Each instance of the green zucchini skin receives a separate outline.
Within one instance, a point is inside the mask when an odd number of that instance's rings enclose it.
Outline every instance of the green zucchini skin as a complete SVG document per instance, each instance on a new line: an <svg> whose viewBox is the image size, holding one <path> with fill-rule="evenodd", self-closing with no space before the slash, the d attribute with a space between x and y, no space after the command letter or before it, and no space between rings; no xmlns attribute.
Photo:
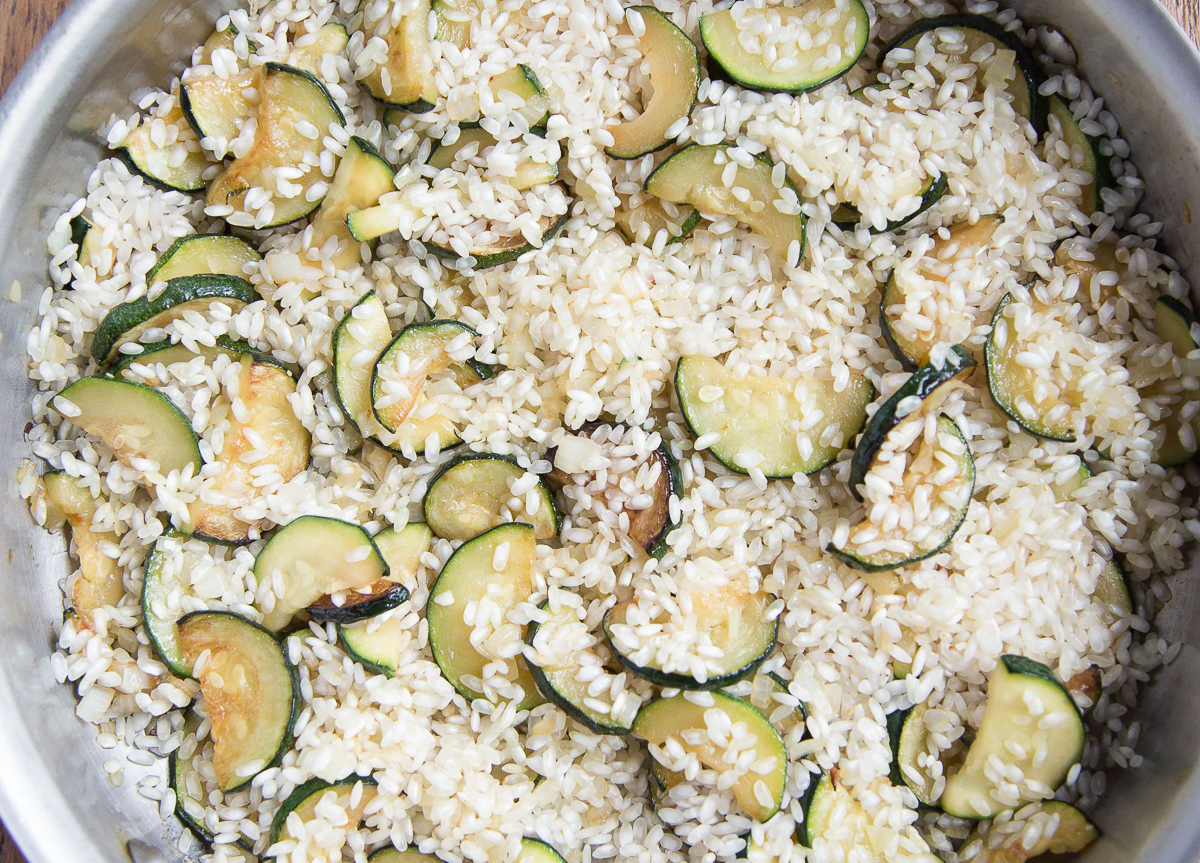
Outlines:
<svg viewBox="0 0 1200 863"><path fill-rule="evenodd" d="M356 595L351 593L346 604L337 607L331 603L315 603L307 608L309 615L317 621L345 624L363 621L398 607L409 599L410 593L404 585L393 582L384 593L373 594L361 601L357 601Z"/></svg>
<svg viewBox="0 0 1200 863"><path fill-rule="evenodd" d="M333 783L317 778L310 779L299 786L283 802L272 821L268 841L273 845L278 841L286 825L286 820L291 813L313 795L332 789L352 787L360 782L365 786L377 786L377 781L372 777L361 777L353 775Z"/></svg>
<svg viewBox="0 0 1200 863"><path fill-rule="evenodd" d="M1016 65L1025 81L1030 97L1030 121L1039 139L1045 135L1048 127L1048 103L1046 98L1039 93L1039 88L1045 79L1041 66L1023 42L1014 34L1007 31L995 21L983 15L968 14L951 14L921 19L901 33L878 52L877 65L882 66L888 54L897 47L929 31L942 28L971 29L981 32L1002 44L1016 55Z"/></svg>
<svg viewBox="0 0 1200 863"><path fill-rule="evenodd" d="M879 324L885 343L904 371L915 372L918 366L899 344L892 329L886 310L889 304L888 290L894 277L894 273L889 273L888 277L884 284L879 303Z"/></svg>
<svg viewBox="0 0 1200 863"><path fill-rule="evenodd" d="M1116 182L1111 170L1110 158L1105 156L1100 149L1101 140L1082 131L1067 102L1057 95L1052 95L1049 100L1049 112L1059 119L1064 140L1069 144L1080 144L1085 150L1086 161L1090 163L1094 180L1086 190L1079 208L1088 215L1094 212L1103 212L1104 207L1101 190L1114 187Z"/></svg>
<svg viewBox="0 0 1200 863"><path fill-rule="evenodd" d="M151 610L154 592L157 584L162 552L159 548L160 537L152 546L145 559L142 590L139 597L146 634L156 655L175 675L185 678L192 678L192 669L178 654L178 621L169 622L160 620ZM172 636L176 643L174 652L167 642ZM164 626L170 627L168 632L163 631Z"/></svg>
<svg viewBox="0 0 1200 863"><path fill-rule="evenodd" d="M908 215L888 222L882 230L869 226L869 231L872 236L897 230L916 219L934 205L944 195L948 188L948 180L944 174L937 174L922 192L920 204L916 210ZM856 217L852 219L832 219L833 223L842 230L854 231L861 220L861 215L857 209L847 204L841 204L838 209L844 208Z"/></svg>
<svg viewBox="0 0 1200 863"><path fill-rule="evenodd" d="M176 349L180 352L190 353L192 357L204 355L189 352L181 343L165 339L160 341L144 345L141 354L119 354L117 359L105 369L105 374L117 376L135 364L155 363L162 361L157 355ZM232 339L227 336L219 336L216 345L212 350L216 353L224 353L234 359L248 354L253 360L271 364L291 374L286 365L269 354L261 351L244 341ZM168 357L168 364L179 361Z"/></svg>
<svg viewBox="0 0 1200 863"><path fill-rule="evenodd" d="M941 370L928 363L918 369L868 420L852 456L849 481L850 490L857 501L863 501L859 487L862 483L887 435L899 422L896 416L896 409L901 400L910 396L916 396L924 400L938 387L973 368L977 362L961 345L954 345Z"/></svg>
<svg viewBox="0 0 1200 863"><path fill-rule="evenodd" d="M244 305L260 300L260 295L250 283L237 276L202 274L171 280L154 301L143 297L117 306L108 313L98 326L93 339L91 354L98 363L104 364L113 360L123 336L132 329L150 326L155 317L181 304L207 299L217 300L230 300Z"/></svg>

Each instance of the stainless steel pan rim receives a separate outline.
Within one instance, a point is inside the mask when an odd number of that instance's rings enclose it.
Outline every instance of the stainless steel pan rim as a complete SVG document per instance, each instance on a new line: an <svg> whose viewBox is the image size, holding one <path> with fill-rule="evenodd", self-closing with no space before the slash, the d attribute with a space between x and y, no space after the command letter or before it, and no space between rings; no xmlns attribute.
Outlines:
<svg viewBox="0 0 1200 863"><path fill-rule="evenodd" d="M27 286L23 298L0 315L0 373L13 383L0 390L0 474L5 478L9 505L0 511L0 552L9 549L9 564L1 578L6 612L0 616L0 815L31 863L125 860L125 841L142 838L175 857L167 842L179 830L127 787L116 794L98 767L105 756L72 714L74 697L68 686L55 684L49 665L57 593L53 575L62 569L61 540L50 541L32 523L16 492L15 469L27 452L22 436L30 390L24 378L24 338L36 315L37 297ZM104 118L138 83L161 82L174 63L174 72L229 0L75 0L35 51L0 104L0 291L17 278L30 287L45 282L45 233L69 191L77 195L98 151L86 142L86 122ZM1182 30L1155 0L1011 0L1028 23L1058 23L1077 46L1084 74L1115 110L1149 188L1148 210L1167 222L1165 245L1188 267L1187 251L1200 247L1200 223L1194 222L1191 202L1200 200L1200 57ZM1186 574L1175 579L1176 600L1160 624L1169 638L1186 642L1180 657L1149 687L1141 709L1146 766L1120 778L1100 809L1099 820L1107 835L1086 859L1152 863L1194 863L1200 856L1200 734L1200 612ZM108 87L89 114L80 107L97 81ZM1195 553L1190 572L1200 572Z"/></svg>

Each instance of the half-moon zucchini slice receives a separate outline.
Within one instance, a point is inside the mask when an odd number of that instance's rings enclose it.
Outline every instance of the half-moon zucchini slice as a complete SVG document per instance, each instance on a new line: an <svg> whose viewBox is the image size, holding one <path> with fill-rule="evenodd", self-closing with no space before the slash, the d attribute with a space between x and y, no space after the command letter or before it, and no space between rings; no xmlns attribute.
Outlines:
<svg viewBox="0 0 1200 863"><path fill-rule="evenodd" d="M263 626L276 633L285 627L296 613L331 593L361 589L373 585L389 575L387 563L370 536L361 526L338 519L320 516L301 516L278 530L264 546L254 561L254 574L259 584L266 582L273 583L275 603L263 616Z"/></svg>
<svg viewBox="0 0 1200 863"><path fill-rule="evenodd" d="M91 353L98 364L107 365L117 359L121 345L139 340L141 334L150 329L160 329L181 318L189 311L205 312L214 304L225 304L234 314L248 304L259 300L260 296L250 283L239 276L211 274L198 274L169 280L162 291L152 300L145 296L115 306L100 322L93 337Z"/></svg>
<svg viewBox="0 0 1200 863"><path fill-rule="evenodd" d="M103 493L97 498L77 479L62 471L51 471L44 475L41 481L47 506L46 528L52 529L64 520L70 526L71 538L80 568L70 588L72 607L88 627L92 627L92 615L99 608L118 605L125 593L121 568L117 560L104 553L102 544L116 545L119 538L114 532L93 528L93 522L99 507L108 501Z"/></svg>
<svg viewBox="0 0 1200 863"><path fill-rule="evenodd" d="M1170 408L1170 413L1156 423L1156 427L1162 429L1162 436L1155 462L1165 467L1175 467L1190 461L1200 449L1197 431L1200 427L1200 412L1195 412L1193 405L1200 397L1200 390L1186 388L1186 382L1200 380L1200 362L1189 358L1190 354L1200 348L1192 334L1196 322L1186 306L1168 295L1158 298L1155 310L1155 330L1159 337L1173 347L1174 361L1180 370L1176 377L1173 365L1171 377L1151 388L1148 394L1156 396L1165 392L1174 395L1176 404Z"/></svg>
<svg viewBox="0 0 1200 863"><path fill-rule="evenodd" d="M293 813L304 823L315 818L317 805L328 798L347 814L347 825L353 829L362 819L365 809L377 794L377 782L372 778L352 775L335 783L331 783L317 778L311 779L297 787L281 805L271 823L268 842L273 845L283 839L295 838L286 825Z"/></svg>
<svg viewBox="0 0 1200 863"><path fill-rule="evenodd" d="M920 19L881 50L877 60L879 67L887 69L893 62L897 77L915 64L914 55L920 44L934 44L937 54L945 57L945 66L934 65L929 68L939 83L944 79L944 69L958 67L990 46L986 58L979 62L979 73L975 76L976 97L981 98L986 86L994 86L1009 99L1016 114L1028 120L1039 137L1045 133L1047 126L1047 101L1038 91L1044 80L1044 73L1030 51L1018 37L990 18L974 14L950 14ZM932 31L935 43L922 42Z"/></svg>
<svg viewBox="0 0 1200 863"><path fill-rule="evenodd" d="M453 144L438 145L431 152L428 161L430 166L439 170L451 169L456 161L461 161L460 155L468 146L476 145L473 155L482 157L486 150L496 145L496 139L476 123L462 123L460 127L460 134ZM517 166L515 176L503 178L518 191L528 190L537 186L555 182L560 177L557 163L550 164L530 161Z"/></svg>
<svg viewBox="0 0 1200 863"><path fill-rule="evenodd" d="M1104 156L1100 149L1100 139L1085 133L1066 102L1056 95L1049 98L1049 112L1058 122L1062 139L1071 152L1068 164L1092 174L1092 181L1081 185L1079 209L1086 215L1105 210L1100 191L1115 185L1110 166L1110 157Z"/></svg>
<svg viewBox="0 0 1200 863"><path fill-rule="evenodd" d="M800 92L813 89L840 77L855 66L870 37L870 18L862 0L813 0L798 6L764 6L735 3L732 7L701 16L700 35L709 55L732 81L749 89L770 92ZM781 38L772 41L769 34L778 34Z"/></svg>
<svg viewBox="0 0 1200 863"><path fill-rule="evenodd" d="M283 646L263 627L233 613L206 611L187 614L178 623L180 644L184 660L200 684L201 692L212 727L214 749L213 768L221 791L230 792L246 786L256 774L279 763L291 743L293 727L301 704L296 670L288 661Z"/></svg>
<svg viewBox="0 0 1200 863"><path fill-rule="evenodd" d="M633 6L626 9L626 16L631 12L639 13L645 28L639 39L639 49L648 65L652 94L642 113L636 119L609 126L607 130L613 137L614 143L604 149L607 155L620 159L633 159L666 147L673 141L666 133L677 121L689 115L695 106L698 90L702 77L699 54L693 41L665 15L652 6Z"/></svg>
<svg viewBox="0 0 1200 863"><path fill-rule="evenodd" d="M180 89L180 103L183 114L194 131L219 158L228 155L231 142L237 137L244 122L255 114L257 104L250 99L258 88L260 68L244 70L235 75L224 77L214 74L191 78L183 82Z"/></svg>
<svg viewBox="0 0 1200 863"><path fill-rule="evenodd" d="M500 525L461 545L447 561L431 591L426 611L430 648L443 675L465 699L508 700L511 689L520 688L519 710L530 709L544 701L520 653L500 660L496 651L511 646L511 639L503 638L505 631L516 626L506 620L509 612L532 595L536 543L532 526L514 523ZM506 663L505 691L497 691L491 683L499 661ZM479 650L480 643L490 652L486 655ZM520 641L519 631L512 636Z"/></svg>
<svg viewBox="0 0 1200 863"><path fill-rule="evenodd" d="M351 212L375 206L383 194L394 190L392 167L369 141L357 136L352 136L340 161L332 182L319 208L312 218L310 247L323 249L327 243L336 238L337 250L330 258L335 267L345 268L361 262L360 245L350 234L345 221Z"/></svg>
<svg viewBox="0 0 1200 863"><path fill-rule="evenodd" d="M522 479L527 473L513 458L489 453L470 453L458 456L443 466L430 481L423 503L424 517L429 528L440 537L450 540L468 540L504 523L517 519L533 524L536 539L549 539L558 535L561 521L552 491L542 476L537 478L535 498L539 505L532 514L526 510L527 495L521 493L518 507L514 511L508 508L514 496L510 489L514 483Z"/></svg>
<svg viewBox="0 0 1200 863"><path fill-rule="evenodd" d="M203 274L227 275L244 278L245 265L262 261L262 256L252 244L235 235L190 234L177 240L161 255L156 263L146 275L145 281L148 286L158 281L170 282L174 279Z"/></svg>
<svg viewBox="0 0 1200 863"><path fill-rule="evenodd" d="M153 462L164 476L174 471L198 473L203 464L196 435L187 417L162 393L141 384L109 377L87 377L69 386L56 397L70 403L75 410L64 413L72 423L101 439L122 463L130 467L137 458Z"/></svg>
<svg viewBox="0 0 1200 863"><path fill-rule="evenodd" d="M775 255L792 265L797 265L804 255L806 218L800 209L801 199L797 189L784 173L781 186L776 186L774 166L767 157L760 155L748 166L734 162L728 156L731 146L726 144L710 145L692 144L678 151L657 167L644 182L646 192L673 203L690 204L704 214L731 217L751 228L753 232L766 239ZM724 182L729 170L729 183Z"/></svg>
<svg viewBox="0 0 1200 863"><path fill-rule="evenodd" d="M997 229L1003 222L1001 215L982 216L977 223L959 222L948 229L949 237L936 239L933 246L917 264L911 280L903 268L890 274L884 288L880 305L881 328L889 348L905 370L912 371L927 362L934 346L954 340L951 329L973 321L979 309L963 308L958 316L939 322L947 296L953 297L960 289L955 285L976 269L978 258L986 252ZM925 323L916 326L903 318L907 309L915 312ZM920 280L914 285L912 279Z"/></svg>
<svg viewBox="0 0 1200 863"><path fill-rule="evenodd" d="M814 850L819 859L855 861L859 863L888 863L896 858L896 850L902 847L902 858L916 863L937 863L941 859L930 852L924 840L912 826L897 828L887 824L877 825L858 800L836 780L836 770L809 777L810 783L803 799L804 821L796 833L801 844Z"/></svg>
<svg viewBox="0 0 1200 863"><path fill-rule="evenodd" d="M769 720L747 701L714 691L713 706L702 706L681 695L653 700L639 711L631 731L654 747L665 747L669 740L696 757L703 766L718 771L727 769L726 750L706 735L708 724L704 718L707 711L716 709L726 714L730 725L740 725L754 740L755 762L764 762L765 772L750 770L735 780L732 789L739 806L751 817L761 822L769 820L779 809L782 804L787 775L788 758L784 741ZM705 741L698 743L689 742L697 736L703 736Z"/></svg>
<svg viewBox="0 0 1200 863"><path fill-rule="evenodd" d="M860 373L851 373L848 385L838 393L832 378L804 377L791 378L757 375L736 379L721 363L711 357L685 356L678 361L675 377L675 390L687 425L697 438L718 435L707 451L733 472L745 474L754 466L770 479L790 479L797 473L812 474L829 465L864 426L867 407L875 397L875 387Z"/></svg>
<svg viewBox="0 0 1200 863"><path fill-rule="evenodd" d="M642 608L636 596L612 607L604 616L603 629L610 648L620 663L634 674L660 686L694 690L710 690L723 688L750 676L775 649L778 617L767 617L767 609L776 598L761 591L752 591L745 577L739 577L720 587L691 594L691 612L677 616L656 605L648 612ZM720 657L714 657L709 650L703 658L694 650L680 651L671 636L678 630L692 631L700 644L720 650Z"/></svg>
<svg viewBox="0 0 1200 863"><path fill-rule="evenodd" d="M915 193L918 199L918 206L909 214L887 222L882 229L872 224L868 225L871 235L897 230L915 219L935 204L942 196L948 188L948 182L944 174L926 176ZM831 214L832 222L843 230L854 230L862 220L862 215L856 207L848 203L840 203Z"/></svg>
<svg viewBox="0 0 1200 863"><path fill-rule="evenodd" d="M212 170L218 164L210 160L186 122L177 96L174 106L160 117L149 117L127 135L124 141L116 150L116 156L132 170L160 189L187 192L198 192L210 184ZM153 130L159 119L166 125L165 142L156 144Z"/></svg>
<svg viewBox="0 0 1200 863"><path fill-rule="evenodd" d="M1040 804L1034 812L1032 804L1026 808L1021 821L1008 822L1020 824L1022 828L1012 832L1002 832L991 825L981 825L962 843L963 863L1020 863L1047 855L1077 854L1087 848L1100 834L1095 825L1079 810L1067 803L1050 799ZM1038 836L1030 845L1026 841L1026 837Z"/></svg>
<svg viewBox="0 0 1200 863"><path fill-rule="evenodd" d="M340 110L321 82L308 72L277 63L267 63L262 68L259 80L260 101L254 142L245 154L231 162L208 188L207 206L229 206L242 217L236 222L246 227L265 228L276 227L306 217L320 205L323 196L309 197L308 192L315 184L324 182L318 158L321 149L320 138L327 134L330 124L344 125L345 121ZM293 180L280 180L280 169L300 171L300 176Z"/></svg>
<svg viewBox="0 0 1200 863"><path fill-rule="evenodd" d="M1072 767L1082 759L1086 735L1082 715L1068 691L1048 666L1021 656L1003 655L989 679L984 716L960 770L949 776L939 804L946 813L968 819L991 818L1007 809L1016 809L1029 802L1050 798L1065 781ZM1013 766L1024 775L1019 784L1008 781L1007 771L1001 779L994 762Z"/></svg>
<svg viewBox="0 0 1200 863"><path fill-rule="evenodd" d="M402 108L413 113L423 113L433 110L438 94L427 31L431 0L418 0L412 11L404 15L385 37L388 44L388 55L385 62L360 81L372 96L386 104Z"/></svg>

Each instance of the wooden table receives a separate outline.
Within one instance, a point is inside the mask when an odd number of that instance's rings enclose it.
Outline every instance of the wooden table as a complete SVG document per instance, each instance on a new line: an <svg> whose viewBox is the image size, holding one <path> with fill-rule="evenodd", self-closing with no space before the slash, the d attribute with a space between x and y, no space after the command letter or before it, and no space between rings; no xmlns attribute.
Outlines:
<svg viewBox="0 0 1200 863"><path fill-rule="evenodd" d="M0 19L9 21L7 36L0 48L0 92L6 91L8 86L30 52L70 0L0 0ZM1200 0L1161 0L1183 24L1195 42L1200 43ZM0 863L24 863L23 857L7 833L0 826Z"/></svg>

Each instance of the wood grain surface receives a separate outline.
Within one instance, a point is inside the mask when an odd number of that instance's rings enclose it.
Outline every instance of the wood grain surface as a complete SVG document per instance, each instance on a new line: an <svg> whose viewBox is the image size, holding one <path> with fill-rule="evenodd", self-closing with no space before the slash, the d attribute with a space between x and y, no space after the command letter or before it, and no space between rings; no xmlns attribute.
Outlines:
<svg viewBox="0 0 1200 863"><path fill-rule="evenodd" d="M0 20L6 21L6 31L0 43L0 92L4 92L29 54L60 13L68 4L70 0L0 0ZM1200 0L1160 0L1172 12L1195 41L1200 45ZM0 863L25 863L18 849L7 833L0 828Z"/></svg>

